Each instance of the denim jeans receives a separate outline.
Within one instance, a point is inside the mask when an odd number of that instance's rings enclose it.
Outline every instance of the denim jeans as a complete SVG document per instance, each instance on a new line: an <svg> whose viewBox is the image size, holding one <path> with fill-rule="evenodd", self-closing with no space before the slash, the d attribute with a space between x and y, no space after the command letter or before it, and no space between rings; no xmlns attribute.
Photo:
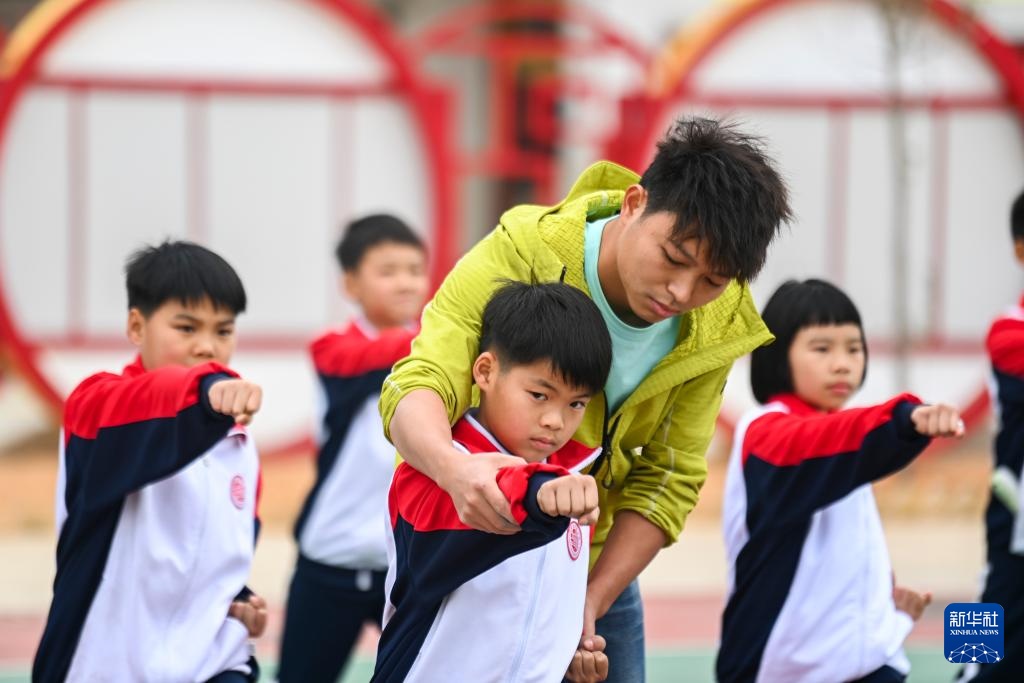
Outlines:
<svg viewBox="0 0 1024 683"><path fill-rule="evenodd" d="M643 683L645 679L645 660L643 607L637 580L633 580L615 601L604 616L596 621L596 633L604 637L607 643L605 652L609 661L609 670L608 683Z"/></svg>

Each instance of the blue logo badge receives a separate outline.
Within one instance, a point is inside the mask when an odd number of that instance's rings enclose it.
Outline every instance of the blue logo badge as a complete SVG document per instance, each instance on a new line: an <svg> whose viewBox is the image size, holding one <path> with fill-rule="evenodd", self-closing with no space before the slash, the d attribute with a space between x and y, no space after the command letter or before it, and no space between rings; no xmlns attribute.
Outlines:
<svg viewBox="0 0 1024 683"><path fill-rule="evenodd" d="M1004 656L1004 611L1001 605L994 603L953 603L946 606L944 614L944 639L945 655L948 662L957 664L976 663L985 664L999 662Z"/></svg>

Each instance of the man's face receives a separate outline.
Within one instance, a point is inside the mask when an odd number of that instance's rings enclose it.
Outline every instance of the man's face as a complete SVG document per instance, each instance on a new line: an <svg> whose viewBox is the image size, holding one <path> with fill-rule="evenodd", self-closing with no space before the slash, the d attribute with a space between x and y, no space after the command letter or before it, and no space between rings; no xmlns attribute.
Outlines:
<svg viewBox="0 0 1024 683"><path fill-rule="evenodd" d="M709 303L723 293L732 278L728 275L715 270L707 261L707 245L695 237L675 242L672 238L677 216L668 212L643 213L639 209L630 215L619 234L616 261L621 282L621 294L633 315L644 323L655 323L670 317L682 314Z"/></svg>
<svg viewBox="0 0 1024 683"><path fill-rule="evenodd" d="M138 348L144 368L151 370L170 365L192 366L209 361L215 361L225 365L229 363L236 344L235 327L235 314L229 310L215 307L209 299L203 299L200 303L188 305L176 300L169 300L145 317L139 309L134 308L129 311L127 331L130 341Z"/></svg>

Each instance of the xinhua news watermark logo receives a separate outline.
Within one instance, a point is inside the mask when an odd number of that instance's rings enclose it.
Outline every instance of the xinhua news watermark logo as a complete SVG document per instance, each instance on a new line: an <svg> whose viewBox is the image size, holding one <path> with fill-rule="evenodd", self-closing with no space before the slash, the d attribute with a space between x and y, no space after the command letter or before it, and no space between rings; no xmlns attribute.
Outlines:
<svg viewBox="0 0 1024 683"><path fill-rule="evenodd" d="M944 647L947 661L956 664L991 664L1000 661L1004 655L1004 611L1001 605L994 603L953 603L946 606L944 614Z"/></svg>

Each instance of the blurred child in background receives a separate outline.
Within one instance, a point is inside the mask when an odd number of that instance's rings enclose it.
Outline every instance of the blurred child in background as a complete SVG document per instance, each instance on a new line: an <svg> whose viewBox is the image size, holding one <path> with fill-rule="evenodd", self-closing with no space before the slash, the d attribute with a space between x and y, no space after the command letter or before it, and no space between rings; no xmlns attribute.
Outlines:
<svg viewBox="0 0 1024 683"><path fill-rule="evenodd" d="M782 681L789 683L819 683L823 681L903 681L910 666L901 646L932 596L895 586L880 518L870 484L908 465L936 437L962 436L963 426L956 409L943 405L925 405L908 393L872 407L841 409L864 382L867 366L867 348L858 310L844 293L826 281L785 282L772 296L761 315L777 341L752 353L751 380L754 396L762 404L739 421L728 468L723 507L723 526L729 564L729 598L724 614L716 671L719 682Z"/></svg>
<svg viewBox="0 0 1024 683"><path fill-rule="evenodd" d="M311 343L311 352L319 383L323 413L315 483L302 509L294 531L300 550L288 597L278 676L281 683L332 683L340 677L365 622L380 625L384 606L384 580L387 567L386 542L386 497L395 466L395 448L385 439L377 406L382 384L394 363L406 355L418 329L417 320L428 290L427 261L424 243L403 221L391 215L371 215L350 223L335 252L342 274L342 288L360 311L342 331L328 332Z"/></svg>
<svg viewBox="0 0 1024 683"><path fill-rule="evenodd" d="M236 273L219 255L189 242L169 242L136 252L127 263L128 338L138 349L138 357L119 374L98 373L85 380L69 395L64 414L57 489L57 570L52 603L31 676L36 683L71 681L258 681L259 672L248 639L261 634L266 624L266 603L245 587L254 551L259 472L258 454L244 427L261 406L262 389L227 368L236 344L235 317L246 308L246 294Z"/></svg>
<svg viewBox="0 0 1024 683"><path fill-rule="evenodd" d="M993 372L992 397L999 430L994 443L994 469L992 493L986 513L987 548L987 569L981 602L996 603L1004 608L1004 652L1000 653L1002 660L994 664L967 664L958 680L979 682L1020 681L1024 676L1024 517L1020 513L1022 494L1021 477L1024 464L1024 299L992 324L986 342ZM1011 234L1016 260L1024 266L1024 192L1014 202L1011 211Z"/></svg>

